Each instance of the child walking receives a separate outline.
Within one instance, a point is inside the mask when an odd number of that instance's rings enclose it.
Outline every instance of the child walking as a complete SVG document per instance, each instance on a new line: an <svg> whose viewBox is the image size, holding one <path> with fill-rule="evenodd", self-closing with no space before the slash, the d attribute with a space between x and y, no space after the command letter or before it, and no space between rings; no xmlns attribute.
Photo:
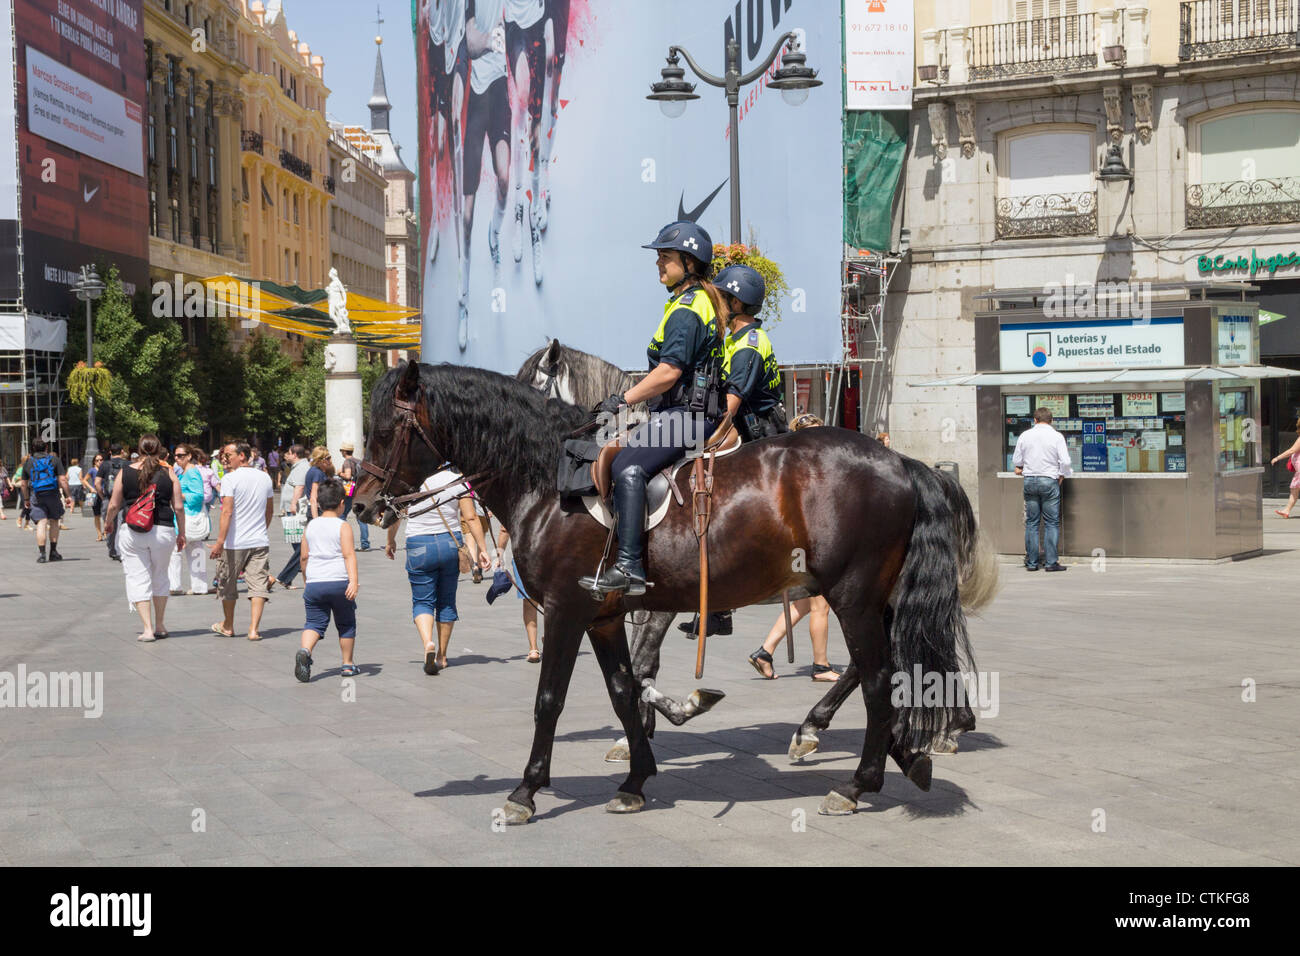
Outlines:
<svg viewBox="0 0 1300 956"><path fill-rule="evenodd" d="M309 682L312 662L311 651L326 632L332 616L339 635L343 667L340 674L346 678L359 674L360 670L353 662L353 650L356 632L356 595L358 591L358 572L352 528L340 517L346 498L343 483L335 477L318 483L315 496L320 516L308 524L301 546L301 564L305 577L304 601L306 617L300 648L296 655L294 673L299 682Z"/></svg>

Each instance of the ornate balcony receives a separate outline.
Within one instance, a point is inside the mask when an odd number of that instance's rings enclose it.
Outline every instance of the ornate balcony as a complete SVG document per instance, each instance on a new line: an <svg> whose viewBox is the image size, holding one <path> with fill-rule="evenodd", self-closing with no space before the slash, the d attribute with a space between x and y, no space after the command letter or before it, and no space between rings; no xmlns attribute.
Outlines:
<svg viewBox="0 0 1300 956"><path fill-rule="evenodd" d="M969 74L971 81L1028 74L1057 73L1096 69L1097 65L1095 14L1087 13L976 26L971 29L970 64Z"/></svg>
<svg viewBox="0 0 1300 956"><path fill-rule="evenodd" d="M322 176L322 182L324 187L330 194L335 194L336 188L335 178L332 176Z"/></svg>
<svg viewBox="0 0 1300 956"><path fill-rule="evenodd" d="M1300 47L1297 29L1300 25L1300 0L1236 0L1195 0L1180 4L1180 28L1179 59L1194 60Z"/></svg>
<svg viewBox="0 0 1300 956"><path fill-rule="evenodd" d="M1245 225L1300 222L1300 177L1275 178L1188 185L1186 189L1186 223L1189 228L1231 227Z"/></svg>
<svg viewBox="0 0 1300 956"><path fill-rule="evenodd" d="M251 151L260 155L263 154L263 138L261 134L256 131L244 129L241 132L240 142L242 151Z"/></svg>
<svg viewBox="0 0 1300 956"><path fill-rule="evenodd" d="M1091 235L1097 234L1096 192L1089 191L1076 193L1060 193L1002 198L996 204L995 226L997 239Z"/></svg>
<svg viewBox="0 0 1300 956"><path fill-rule="evenodd" d="M312 181L312 166L283 148L279 152L279 162L282 168L310 182Z"/></svg>

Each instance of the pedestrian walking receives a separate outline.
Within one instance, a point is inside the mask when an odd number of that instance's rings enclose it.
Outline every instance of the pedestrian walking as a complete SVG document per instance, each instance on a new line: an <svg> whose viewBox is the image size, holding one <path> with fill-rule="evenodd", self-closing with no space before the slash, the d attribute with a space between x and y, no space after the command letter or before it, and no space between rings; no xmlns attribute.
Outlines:
<svg viewBox="0 0 1300 956"><path fill-rule="evenodd" d="M103 464L104 456L97 453L94 457L90 467L83 473L81 482L85 498L91 505L93 519L98 541L103 541L104 535L102 526L103 504L103 499L96 491L95 481Z"/></svg>
<svg viewBox="0 0 1300 956"><path fill-rule="evenodd" d="M266 460L267 464L268 474L272 477L273 485L273 489L278 489L280 485L282 476L280 470L281 458L278 445L270 450Z"/></svg>
<svg viewBox="0 0 1300 956"><path fill-rule="evenodd" d="M199 459L202 453L196 446L182 444L177 446L175 453L176 467L181 470L178 479L183 502L183 515L178 513L178 522L183 522L185 545L172 553L168 569L170 594L175 595L209 594L207 571L207 541L210 536L211 524L206 506L207 490ZM182 592L183 570L188 565L191 586Z"/></svg>
<svg viewBox="0 0 1300 956"><path fill-rule="evenodd" d="M23 479L23 466L21 461L16 468L12 480L17 490L19 514L17 525L17 530L35 530L34 523L31 518L30 500Z"/></svg>
<svg viewBox="0 0 1300 956"><path fill-rule="evenodd" d="M4 503L6 498L10 496L12 487L10 475L2 458L0 458L0 520L7 520L4 510Z"/></svg>
<svg viewBox="0 0 1300 956"><path fill-rule="evenodd" d="M211 630L223 636L233 637L235 609L238 597L238 580L242 573L247 584L250 603L250 623L247 640L261 641L260 621L270 593L268 528L274 511L274 494L270 478L263 472L247 466L251 450L247 442L229 442L221 451L225 472L220 484L221 514L218 535L209 556L220 561L217 582L222 601L224 617L222 622L211 625Z"/></svg>
<svg viewBox="0 0 1300 956"><path fill-rule="evenodd" d="M536 604L527 593L521 579L512 552L511 561L511 579L515 587L517 596L522 602L522 620L529 647L527 662L540 664L541 656L538 643L538 612ZM509 532L502 525L497 540L497 557L492 564L493 571L503 568L504 561L502 557L509 539ZM493 596L490 590L489 599Z"/></svg>
<svg viewBox="0 0 1300 956"><path fill-rule="evenodd" d="M310 465L304 477L303 493L309 503L308 512L310 520L318 517L319 511L316 499L316 493L318 484L326 479L336 477L336 471L329 451L325 446L319 445L313 448L310 457Z"/></svg>
<svg viewBox="0 0 1300 956"><path fill-rule="evenodd" d="M37 438L30 443L31 453L22 465L22 481L30 509L30 519L35 520L38 552L37 564L64 560L56 548L65 507L72 507L66 470L58 456L48 453L44 439ZM49 548L48 560L46 552L47 540Z"/></svg>
<svg viewBox="0 0 1300 956"><path fill-rule="evenodd" d="M1045 566L1046 571L1066 571L1066 567L1059 563L1058 556L1061 486L1064 478L1074 473L1064 437L1052 427L1052 413L1047 407L1040 407L1034 411L1034 425L1017 438L1013 458L1014 474L1024 476L1026 571L1036 571ZM1043 554L1038 546L1040 518L1043 526Z"/></svg>
<svg viewBox="0 0 1300 956"><path fill-rule="evenodd" d="M419 491L443 490L430 500L415 504L406 520L406 569L412 593L413 620L424 649L424 673L433 676L447 666L447 651L453 626L458 617L455 599L461 567L460 554L465 547L461 523L477 535L480 567L490 567L484 539L465 485L456 481L462 477L458 471L444 469L426 479ZM386 554L390 560L395 558L398 521L388 528ZM435 620L437 625L437 644L434 639ZM465 551L465 564L470 560Z"/></svg>
<svg viewBox="0 0 1300 956"><path fill-rule="evenodd" d="M353 659L356 630L356 596L360 585L352 529L341 516L347 499L343 482L337 478L329 478L320 483L316 493L321 515L307 528L301 546L302 564L305 577L304 602L306 617L300 647L295 658L294 676L301 682L308 682L313 661L311 652L327 630L332 616L339 635L343 677L355 676L360 672Z"/></svg>
<svg viewBox="0 0 1300 956"><path fill-rule="evenodd" d="M128 600L137 609L143 628L136 641L147 643L168 637L164 619L169 590L167 569L172 552L185 544L183 531L178 534L174 522L183 505L179 484L173 478L169 468L160 461L161 444L155 435L141 435L137 448L140 457L120 472L115 481L105 520L111 526L119 513L126 515L118 531L117 551L121 556Z"/></svg>
<svg viewBox="0 0 1300 956"><path fill-rule="evenodd" d="M1297 439L1291 447L1271 460L1270 464L1274 465L1282 459L1288 459L1288 470L1293 473L1289 488L1290 493L1288 502L1284 509L1275 509L1275 514L1287 519L1291 518L1291 513L1300 497L1300 438Z"/></svg>
<svg viewBox="0 0 1300 956"><path fill-rule="evenodd" d="M312 451L302 478L302 487L296 490L293 500L298 509L291 513L304 514L307 524L317 516L316 489L319 483L329 477L333 477L335 472L329 451L323 446L316 446ZM272 585L278 584L288 590L297 589L295 581L301 570L300 550L301 542L291 543L292 552L290 557Z"/></svg>
<svg viewBox="0 0 1300 956"><path fill-rule="evenodd" d="M102 464L96 479L96 492L105 503L111 499L117 477L129 464L126 454L125 444L118 442L111 445L109 459ZM110 558L117 561L122 560L116 548L116 525L107 521L107 515L104 524L104 535Z"/></svg>
<svg viewBox="0 0 1300 956"><path fill-rule="evenodd" d="M346 494L345 503L342 517L346 520L351 511L356 486L362 475L361 462L354 455L354 446L349 442L345 442L340 447L343 460L339 470L339 477L343 480ZM369 537L369 525L358 520L360 546L359 550L363 552L370 550Z"/></svg>
<svg viewBox="0 0 1300 956"><path fill-rule="evenodd" d="M67 477L71 500L75 508L81 508L85 498L85 492L82 484L83 470L80 463L80 459L75 458L70 461L67 471Z"/></svg>

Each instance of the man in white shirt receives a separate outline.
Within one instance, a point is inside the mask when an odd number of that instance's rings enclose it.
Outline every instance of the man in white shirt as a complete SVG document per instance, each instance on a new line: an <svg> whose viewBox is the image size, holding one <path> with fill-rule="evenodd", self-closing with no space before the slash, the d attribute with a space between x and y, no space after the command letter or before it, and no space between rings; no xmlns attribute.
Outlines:
<svg viewBox="0 0 1300 956"><path fill-rule="evenodd" d="M222 449L221 457L226 470L220 484L221 510L219 533L210 553L212 558L220 561L218 579L225 621L210 628L225 637L233 637L238 578L242 574L246 580L251 606L251 617L248 640L261 640L259 624L270 590L268 529L274 510L274 492L270 475L249 466L250 448L246 442L231 442Z"/></svg>
<svg viewBox="0 0 1300 956"><path fill-rule="evenodd" d="M1026 569L1032 572L1044 567L1038 543L1040 517L1044 524L1044 546L1047 571L1066 571L1066 567L1059 563L1058 552L1061 486L1064 477L1072 474L1072 466L1064 437L1051 426L1052 414L1048 408L1040 407L1034 413L1034 425L1018 437L1013 457L1015 473L1024 477Z"/></svg>

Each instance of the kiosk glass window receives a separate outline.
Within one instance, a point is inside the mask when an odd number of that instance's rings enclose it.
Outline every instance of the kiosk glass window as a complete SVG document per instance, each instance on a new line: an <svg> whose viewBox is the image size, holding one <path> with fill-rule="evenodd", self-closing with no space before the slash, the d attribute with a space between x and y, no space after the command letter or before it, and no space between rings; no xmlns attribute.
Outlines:
<svg viewBox="0 0 1300 956"><path fill-rule="evenodd" d="M1251 389L1222 389L1219 393L1219 422L1220 440L1218 460L1220 470L1230 470L1250 467L1254 464L1249 453L1256 438L1247 432L1255 426L1251 419Z"/></svg>
<svg viewBox="0 0 1300 956"><path fill-rule="evenodd" d="M1186 426L1185 393L1181 390L1170 392L1124 392L1041 394L1008 392L1003 394L1005 470L1010 473L1017 437L1032 426L1035 409L1046 406L1053 415L1052 425L1064 436L1075 473L1186 473Z"/></svg>

